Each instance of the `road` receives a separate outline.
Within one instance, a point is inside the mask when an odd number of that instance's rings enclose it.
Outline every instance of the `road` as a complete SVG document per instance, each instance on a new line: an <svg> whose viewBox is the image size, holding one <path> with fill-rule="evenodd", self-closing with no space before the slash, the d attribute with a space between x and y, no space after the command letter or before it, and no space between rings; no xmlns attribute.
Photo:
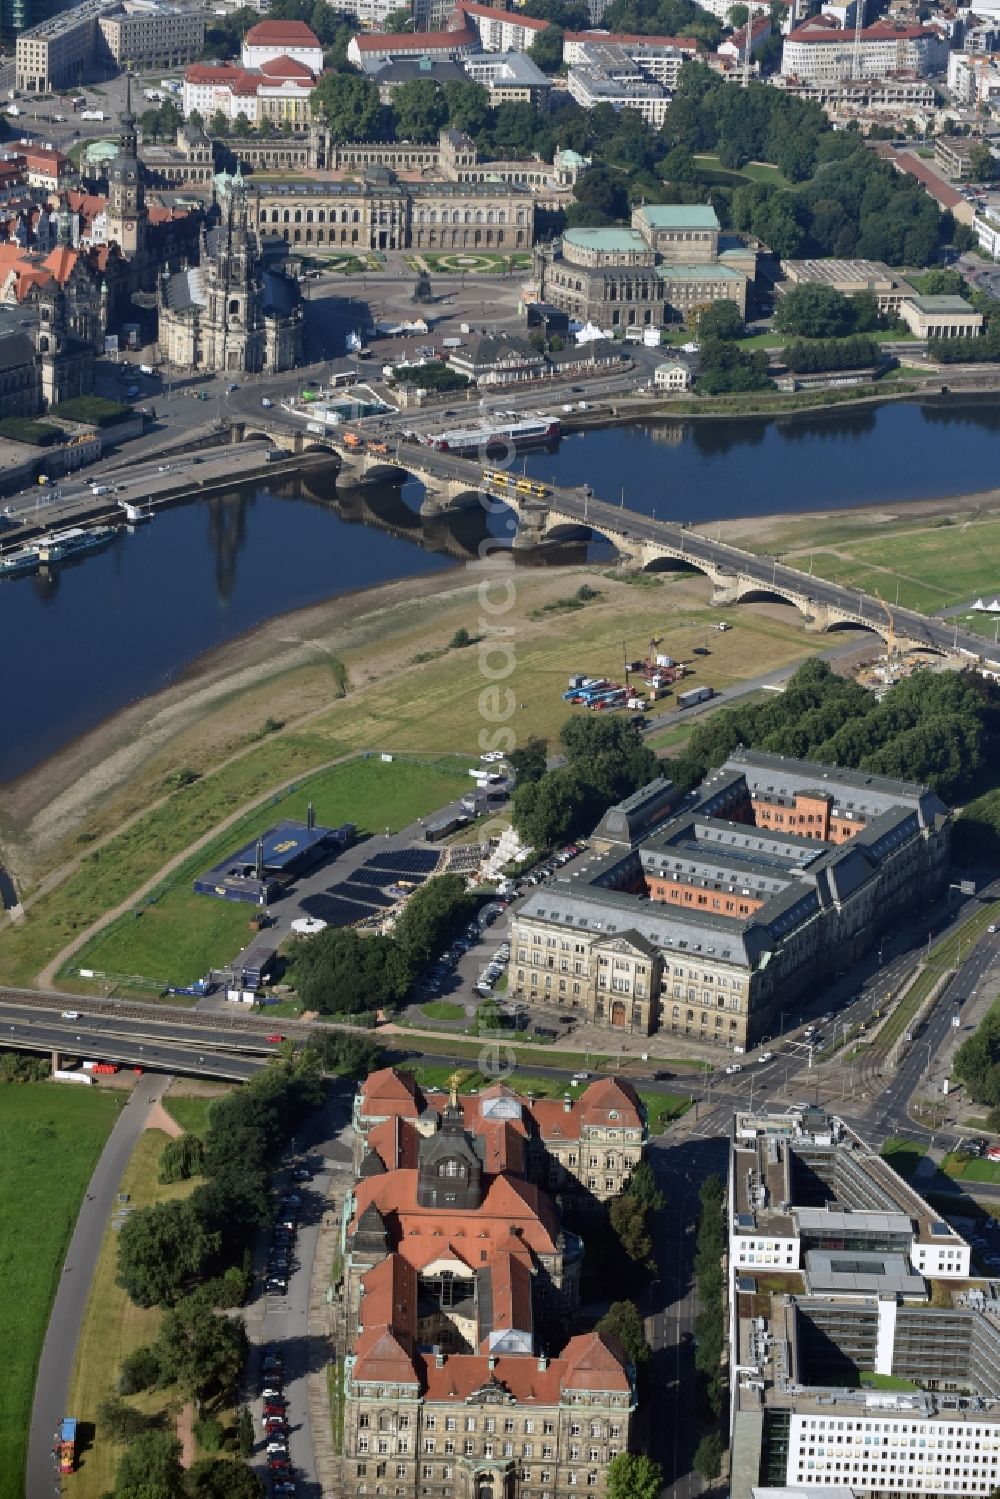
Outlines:
<svg viewBox="0 0 1000 1499"><path fill-rule="evenodd" d="M333 1222L351 1175L350 1125L352 1094L343 1084L329 1098L326 1106L305 1125L274 1185L285 1190L294 1190L302 1199L286 1295L269 1297L262 1288L270 1236L263 1236L255 1254L255 1287L245 1313L251 1347L245 1397L253 1414L257 1441L251 1464L266 1477L266 1454L262 1428L262 1348L275 1348L284 1359L283 1393L288 1403L289 1453L300 1495L308 1499L319 1499L323 1491L308 1402L308 1376L326 1369L330 1352L325 1336L309 1320L314 1264L321 1232L338 1232ZM302 1163L314 1171L310 1182L295 1183L290 1166Z"/></svg>
<svg viewBox="0 0 1000 1499"><path fill-rule="evenodd" d="M56 1051L77 1057L163 1071L244 1081L267 1064L267 1055L275 1049L261 1033L249 1035L217 1026L198 1026L188 1020L167 1014L162 1021L114 1016L79 1010L76 1019L66 1020L58 1010L27 1010L25 1005L0 1002L0 1042L6 1048L45 1052Z"/></svg>
<svg viewBox="0 0 1000 1499"><path fill-rule="evenodd" d="M700 1411L698 1381L694 1363L694 1333L698 1308L694 1288L695 1224L700 1186L713 1172L726 1179L728 1152L725 1136L707 1140L686 1139L675 1144L668 1135L665 1142L653 1142L648 1157L667 1205L654 1223L654 1246L660 1277L650 1284L646 1327L653 1354L649 1388L652 1393L646 1414L650 1455L662 1464L666 1492L674 1499L692 1499L705 1487L692 1468L704 1412Z"/></svg>
<svg viewBox="0 0 1000 1499"><path fill-rule="evenodd" d="M114 1126L95 1169L77 1219L52 1308L38 1368L28 1445L26 1492L32 1498L60 1490L53 1463L53 1437L62 1416L73 1413L67 1410L69 1387L79 1335L99 1251L114 1207L121 1179L152 1108L162 1096L171 1080L167 1075L146 1079L137 1084Z"/></svg>

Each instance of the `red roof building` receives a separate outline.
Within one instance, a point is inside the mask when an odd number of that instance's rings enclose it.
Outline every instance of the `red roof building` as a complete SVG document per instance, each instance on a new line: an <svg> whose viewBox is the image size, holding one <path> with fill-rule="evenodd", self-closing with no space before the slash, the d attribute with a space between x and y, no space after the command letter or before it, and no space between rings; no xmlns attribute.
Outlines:
<svg viewBox="0 0 1000 1499"><path fill-rule="evenodd" d="M345 1203L344 1322L351 1339L344 1365L344 1472L354 1494L378 1494L378 1479L392 1476L399 1493L463 1493L457 1463L475 1470L478 1492L508 1493L505 1477L515 1453L522 1485L542 1483L554 1499L568 1499L583 1489L600 1492L603 1472L617 1454L627 1450L635 1400L634 1371L616 1340L592 1330L565 1340L564 1329L578 1308L582 1240L562 1227L550 1197L518 1170L540 1139L539 1122L554 1123L503 1083L467 1097L424 1096L410 1075L385 1068L362 1082L353 1108L361 1155L360 1178ZM602 1078L568 1109L578 1130L607 1130L620 1116L640 1124L638 1100L629 1085ZM586 1405L587 1444L579 1443L581 1406Z"/></svg>

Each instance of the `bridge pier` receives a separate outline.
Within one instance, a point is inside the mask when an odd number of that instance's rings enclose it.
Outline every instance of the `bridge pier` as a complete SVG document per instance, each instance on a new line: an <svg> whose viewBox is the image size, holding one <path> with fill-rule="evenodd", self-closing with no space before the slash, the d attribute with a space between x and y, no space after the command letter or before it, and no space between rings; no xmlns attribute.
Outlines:
<svg viewBox="0 0 1000 1499"><path fill-rule="evenodd" d="M60 1069L60 1053L54 1049L51 1054L51 1071L54 1076Z"/></svg>
<svg viewBox="0 0 1000 1499"><path fill-rule="evenodd" d="M543 505L522 504L517 511L517 529L512 542L512 549L516 551L532 550L542 545L546 541L545 533L549 518L548 508Z"/></svg>

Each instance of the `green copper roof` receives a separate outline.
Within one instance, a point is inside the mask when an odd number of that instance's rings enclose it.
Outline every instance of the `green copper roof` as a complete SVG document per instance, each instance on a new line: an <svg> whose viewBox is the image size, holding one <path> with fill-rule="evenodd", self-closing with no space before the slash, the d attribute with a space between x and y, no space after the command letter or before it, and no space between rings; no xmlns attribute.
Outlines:
<svg viewBox="0 0 1000 1499"><path fill-rule="evenodd" d="M709 205L699 205L672 204L668 205L644 205L640 211L646 223L653 229L719 229L719 222L714 208Z"/></svg>
<svg viewBox="0 0 1000 1499"><path fill-rule="evenodd" d="M565 242L582 249L607 253L649 253L650 248L637 230L621 227L608 227L606 228L572 228L565 231L563 237Z"/></svg>

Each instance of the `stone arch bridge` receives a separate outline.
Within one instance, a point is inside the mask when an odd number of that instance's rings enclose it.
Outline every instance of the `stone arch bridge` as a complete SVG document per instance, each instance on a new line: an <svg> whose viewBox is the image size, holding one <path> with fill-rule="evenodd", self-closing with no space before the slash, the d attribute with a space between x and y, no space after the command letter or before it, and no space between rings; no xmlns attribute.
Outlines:
<svg viewBox="0 0 1000 1499"><path fill-rule="evenodd" d="M983 640L913 611L887 606L877 597L821 579L693 531L683 524L657 520L597 499L589 489L545 486L545 497L531 494L512 485L484 483L481 462L388 438L376 447L356 447L345 442L344 428L320 435L254 419L230 424L233 442L261 435L290 452L329 451L339 459L338 487L419 479L426 492L420 515L427 519L458 509L500 502L517 517L512 549L521 551L595 535L605 538L618 552L623 568L649 572L681 567L700 571L713 582L713 606L769 600L791 605L802 615L808 631L823 632L853 628L867 630L886 640L893 636L897 647L941 653L953 649L978 658L985 649Z"/></svg>

